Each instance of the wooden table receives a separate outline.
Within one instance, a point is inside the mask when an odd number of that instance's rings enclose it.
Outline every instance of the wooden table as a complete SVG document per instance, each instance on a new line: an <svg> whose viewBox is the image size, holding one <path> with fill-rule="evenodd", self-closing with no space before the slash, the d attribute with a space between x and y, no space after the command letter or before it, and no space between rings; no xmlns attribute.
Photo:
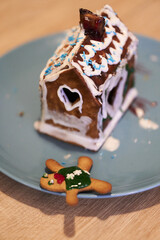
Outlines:
<svg viewBox="0 0 160 240"><path fill-rule="evenodd" d="M147 240L160 240L160 188L156 188L142 193L123 197L108 199L80 199L79 205L74 208L70 207L65 204L65 198L48 194L31 189L13 180L0 173L0 240L15 240L19 239L29 240L31 239L36 240L76 239L117 240ZM85 0L67 0L56 1L54 0L29 0L25 1L19 0L0 0L0 54L3 54L15 47L19 45L42 36L63 30L77 24L79 20L79 15L78 10L80 7L87 8L93 11L102 7L107 3L111 5L118 13L121 18L126 24L130 30L153 38L160 39L160 16L159 12L160 8L160 0L136 0L132 1L124 0L101 0L97 1Z"/></svg>

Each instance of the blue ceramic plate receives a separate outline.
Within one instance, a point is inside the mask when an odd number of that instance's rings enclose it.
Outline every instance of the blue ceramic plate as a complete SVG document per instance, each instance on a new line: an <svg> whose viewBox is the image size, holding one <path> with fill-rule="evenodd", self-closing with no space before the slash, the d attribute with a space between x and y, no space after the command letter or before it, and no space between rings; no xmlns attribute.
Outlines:
<svg viewBox="0 0 160 240"><path fill-rule="evenodd" d="M135 193L150 189L160 185L160 129L156 130L147 130L140 127L137 118L129 110L121 120L112 134L112 136L120 141L120 147L113 153L102 148L99 152L95 153L88 151L76 146L61 142L50 137L38 134L33 128L33 124L40 116L40 101L38 88L40 72L45 65L47 60L53 53L58 45L64 37L65 33L59 33L59 34L48 36L26 44L14 50L3 56L0 60L0 168L2 172L17 181L23 184L38 190L46 191L40 188L39 183L40 178L45 171L45 160L49 158L54 158L65 166L76 165L79 156L86 155L92 158L94 162L91 172L92 177L108 181L112 184L113 188L112 193L108 195L100 195L92 193L81 193L78 197L87 198L101 198L116 197ZM140 96L150 100L159 102L156 108L148 108L145 116L160 125L160 82L159 78L160 72L160 42L140 36L136 36L139 38L139 53L138 64L141 70L136 73L136 85ZM19 116L19 112L24 112L23 116ZM65 194L53 193L52 194L64 195Z"/></svg>

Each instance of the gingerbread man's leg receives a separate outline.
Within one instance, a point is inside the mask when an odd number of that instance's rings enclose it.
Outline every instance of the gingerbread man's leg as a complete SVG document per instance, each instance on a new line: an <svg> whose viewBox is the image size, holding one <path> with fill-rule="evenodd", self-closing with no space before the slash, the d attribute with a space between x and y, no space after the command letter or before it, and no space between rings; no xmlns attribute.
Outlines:
<svg viewBox="0 0 160 240"><path fill-rule="evenodd" d="M79 191L77 190L79 189L74 189L66 191L66 200L67 204L72 205L70 206L74 206L77 205L79 200L78 199L77 195Z"/></svg>
<svg viewBox="0 0 160 240"><path fill-rule="evenodd" d="M62 166L56 161L52 159L48 159L47 161L46 159L46 164L47 168L53 172L57 172L64 167Z"/></svg>
<svg viewBox="0 0 160 240"><path fill-rule="evenodd" d="M92 167L93 163L92 159L86 156L81 156L80 158L79 156L78 163L78 167L82 169L83 170L85 170L89 172L91 167Z"/></svg>

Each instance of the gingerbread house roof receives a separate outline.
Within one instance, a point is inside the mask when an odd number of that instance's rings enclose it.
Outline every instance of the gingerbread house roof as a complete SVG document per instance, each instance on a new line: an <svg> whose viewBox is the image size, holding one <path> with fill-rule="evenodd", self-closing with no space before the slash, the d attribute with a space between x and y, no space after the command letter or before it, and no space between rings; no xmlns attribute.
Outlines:
<svg viewBox="0 0 160 240"><path fill-rule="evenodd" d="M93 96L101 95L103 91L108 83L110 78L121 68L125 66L127 62L136 51L137 45L137 41L136 37L132 34L122 22L117 15L110 6L107 5L97 13L104 18L105 22L105 30L104 37L103 41L99 41L91 39L89 35L85 35L84 29L80 26L75 27L68 31L67 35L65 39L48 62L41 74L40 83L54 81L58 78L60 74L68 69L74 68L78 71L85 81Z"/></svg>

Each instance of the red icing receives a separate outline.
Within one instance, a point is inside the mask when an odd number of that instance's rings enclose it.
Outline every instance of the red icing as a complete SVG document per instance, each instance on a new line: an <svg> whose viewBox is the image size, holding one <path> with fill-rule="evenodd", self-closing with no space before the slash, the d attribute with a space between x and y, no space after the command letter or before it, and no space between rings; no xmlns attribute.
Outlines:
<svg viewBox="0 0 160 240"><path fill-rule="evenodd" d="M60 184L65 180L65 178L62 174L56 173L55 172L54 177L56 180L57 178L57 183Z"/></svg>

